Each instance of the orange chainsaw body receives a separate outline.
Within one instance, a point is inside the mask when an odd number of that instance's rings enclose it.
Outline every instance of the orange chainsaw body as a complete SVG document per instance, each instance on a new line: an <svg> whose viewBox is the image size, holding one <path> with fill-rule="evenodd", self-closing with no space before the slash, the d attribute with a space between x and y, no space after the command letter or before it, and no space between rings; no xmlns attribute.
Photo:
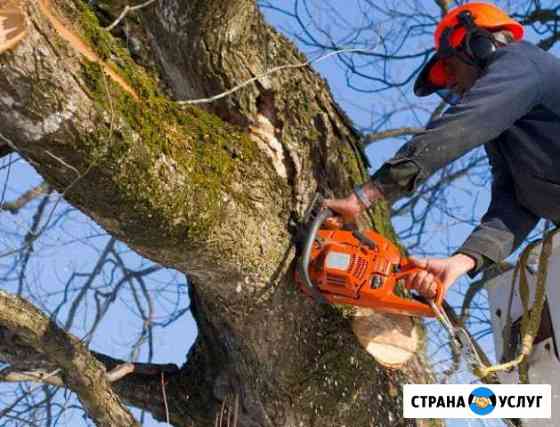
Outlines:
<svg viewBox="0 0 560 427"><path fill-rule="evenodd" d="M422 270L407 266L408 260L401 256L399 249L389 240L372 230L364 230L361 234L371 241L367 245L360 241L352 231L341 229L320 229L316 234L311 251L308 268L309 277L314 287L327 302L333 304L347 304L371 308L379 311L411 316L436 317L429 304L412 298L401 297L395 293L396 284L408 275ZM300 274L296 274L296 280L305 294L312 295L308 286L303 282ZM440 283L434 301L441 308L444 294Z"/></svg>

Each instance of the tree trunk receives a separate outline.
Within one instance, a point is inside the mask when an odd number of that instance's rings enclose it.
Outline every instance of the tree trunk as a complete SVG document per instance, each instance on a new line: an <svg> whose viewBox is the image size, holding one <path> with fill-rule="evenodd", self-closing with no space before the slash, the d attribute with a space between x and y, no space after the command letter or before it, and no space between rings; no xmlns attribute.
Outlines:
<svg viewBox="0 0 560 427"><path fill-rule="evenodd" d="M180 107L173 101L213 96L273 67L305 61L292 44L265 23L253 0L162 0L143 10L136 35L145 41L147 63L157 64L160 76L137 65L113 37L101 28L95 16L82 1L27 0L22 2L30 23L27 36L13 51L0 55L0 116L4 124L1 135L28 160L54 189L112 234L148 258L185 273L190 279L192 310L200 332L183 368L165 377L170 420L174 426L213 426L235 418L240 426L381 426L414 425L402 420L401 383L430 381L421 354L397 372L383 369L361 348L351 330L349 316L336 307L319 307L299 292L292 279L295 251L290 220L298 219L316 190L341 196L366 178L357 147L358 136L334 102L323 79L306 67L269 75L223 99L197 107ZM117 381L113 388L127 402L150 411L160 421L166 418L159 377L138 375L123 388ZM390 230L386 215L380 208L371 218L378 230ZM70 39L64 29L81 38Z"/></svg>

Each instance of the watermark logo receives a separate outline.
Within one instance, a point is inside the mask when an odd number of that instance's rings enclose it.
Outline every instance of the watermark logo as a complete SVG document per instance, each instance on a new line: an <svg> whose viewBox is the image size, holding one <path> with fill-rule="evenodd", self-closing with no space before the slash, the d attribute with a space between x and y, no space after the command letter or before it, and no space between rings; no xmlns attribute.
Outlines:
<svg viewBox="0 0 560 427"><path fill-rule="evenodd" d="M485 387L479 387L472 391L469 396L468 401L469 407L475 414L480 415L487 415L491 413L495 408L497 403L497 399L495 394L489 389Z"/></svg>
<svg viewBox="0 0 560 427"><path fill-rule="evenodd" d="M543 384L503 385L449 384L442 385L432 384L409 384L403 386L403 418L522 418L526 419L537 418L550 418L552 395L550 385Z"/></svg>

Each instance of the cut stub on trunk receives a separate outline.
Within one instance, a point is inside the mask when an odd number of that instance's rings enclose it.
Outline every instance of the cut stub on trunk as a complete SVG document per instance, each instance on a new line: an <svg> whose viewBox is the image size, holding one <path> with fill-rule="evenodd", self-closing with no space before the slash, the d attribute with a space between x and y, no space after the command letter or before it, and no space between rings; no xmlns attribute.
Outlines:
<svg viewBox="0 0 560 427"><path fill-rule="evenodd" d="M27 29L27 24L25 15L23 12L20 0L0 0L0 54L15 47L26 35Z"/></svg>
<svg viewBox="0 0 560 427"><path fill-rule="evenodd" d="M401 367L416 353L419 342L419 335L418 330L411 318L407 316L397 315L377 312L371 309L363 308L358 308L352 322L353 331L361 345L382 365L387 368L397 369Z"/></svg>

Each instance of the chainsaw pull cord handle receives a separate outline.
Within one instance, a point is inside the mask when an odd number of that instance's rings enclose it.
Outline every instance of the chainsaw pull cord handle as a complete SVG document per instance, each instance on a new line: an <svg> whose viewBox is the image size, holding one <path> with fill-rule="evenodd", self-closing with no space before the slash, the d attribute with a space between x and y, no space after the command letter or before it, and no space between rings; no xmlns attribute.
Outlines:
<svg viewBox="0 0 560 427"><path fill-rule="evenodd" d="M310 261L310 257L313 245L315 241L317 233L324 221L328 218L334 216L334 214L329 208L323 208L317 215L311 224L307 233L307 237L304 244L303 251L298 263L298 271L303 280L317 303L322 304L328 304L327 300L323 297L317 288L310 279L308 270Z"/></svg>

